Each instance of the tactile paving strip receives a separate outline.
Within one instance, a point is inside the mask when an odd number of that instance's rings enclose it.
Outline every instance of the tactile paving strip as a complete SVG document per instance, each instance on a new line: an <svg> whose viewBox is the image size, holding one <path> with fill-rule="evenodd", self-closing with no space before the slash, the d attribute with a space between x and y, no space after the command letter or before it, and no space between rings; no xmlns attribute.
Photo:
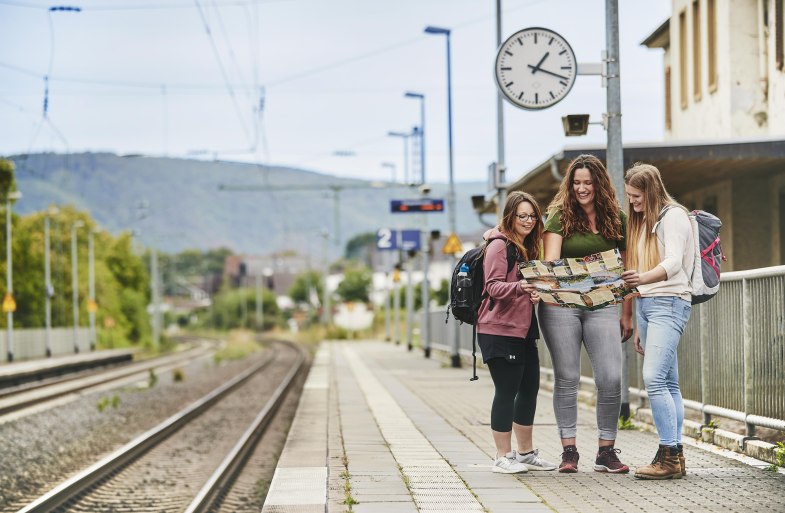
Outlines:
<svg viewBox="0 0 785 513"><path fill-rule="evenodd" d="M445 511L484 512L485 510L461 479L416 427L389 393L359 357L355 351L344 345L343 350L346 358L357 380L362 386L367 402L383 436L409 485L410 490L419 511L425 513Z"/></svg>

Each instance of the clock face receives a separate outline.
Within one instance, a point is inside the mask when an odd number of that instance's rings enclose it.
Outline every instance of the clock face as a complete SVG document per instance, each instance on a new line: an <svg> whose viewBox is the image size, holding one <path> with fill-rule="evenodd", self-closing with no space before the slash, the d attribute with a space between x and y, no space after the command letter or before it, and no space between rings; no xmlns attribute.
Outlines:
<svg viewBox="0 0 785 513"><path fill-rule="evenodd" d="M569 92L574 84L577 73L577 62L573 50L564 38L551 30L536 27L521 30L509 37L500 47L496 58L495 69L496 82L504 97L519 108L536 110L550 107L562 100Z"/></svg>

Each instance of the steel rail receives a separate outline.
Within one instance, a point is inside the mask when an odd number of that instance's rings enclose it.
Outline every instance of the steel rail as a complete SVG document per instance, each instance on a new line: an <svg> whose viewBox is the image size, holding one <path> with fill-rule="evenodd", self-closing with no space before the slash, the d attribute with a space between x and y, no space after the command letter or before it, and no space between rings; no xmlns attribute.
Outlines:
<svg viewBox="0 0 785 513"><path fill-rule="evenodd" d="M225 395L243 383L274 360L275 355L270 355L264 360L249 368L184 409L165 420L156 426L138 436L123 446L81 472L57 486L16 513L42 513L49 512L63 505L83 492L142 455L212 406Z"/></svg>
<svg viewBox="0 0 785 513"><path fill-rule="evenodd" d="M204 513L209 511L217 498L230 489L235 478L242 468L285 398L288 392L293 386L295 377L302 367L305 360L304 350L295 344L287 343L298 351L298 358L271 397L246 430L232 449L205 484L185 511L185 513Z"/></svg>

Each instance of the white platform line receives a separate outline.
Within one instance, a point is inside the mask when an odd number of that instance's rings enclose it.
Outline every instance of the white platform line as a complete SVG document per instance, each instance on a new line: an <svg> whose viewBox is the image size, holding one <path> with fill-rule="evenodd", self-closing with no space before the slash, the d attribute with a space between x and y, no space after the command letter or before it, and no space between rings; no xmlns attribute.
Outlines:
<svg viewBox="0 0 785 513"><path fill-rule="evenodd" d="M367 402L383 436L389 445L391 453L400 466L419 511L424 513L439 511L445 511L445 507L451 510L465 512L484 512L485 510L455 471L442 457L416 427L392 396L373 374L353 349L344 344L343 351L351 368L366 397ZM351 471L351 460L348 465Z"/></svg>

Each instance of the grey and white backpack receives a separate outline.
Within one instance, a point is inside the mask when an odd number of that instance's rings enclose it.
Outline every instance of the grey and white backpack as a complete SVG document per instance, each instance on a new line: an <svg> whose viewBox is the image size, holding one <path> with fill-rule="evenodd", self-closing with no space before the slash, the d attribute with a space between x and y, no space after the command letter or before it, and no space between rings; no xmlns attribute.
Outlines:
<svg viewBox="0 0 785 513"><path fill-rule="evenodd" d="M699 304L707 301L716 295L720 286L721 263L728 260L722 250L719 233L722 223L720 219L714 215L702 210L694 210L687 213L692 227L694 246L694 264L690 282L692 289L692 304ZM661 212L654 227L655 231L666 212L673 206L666 206Z"/></svg>

